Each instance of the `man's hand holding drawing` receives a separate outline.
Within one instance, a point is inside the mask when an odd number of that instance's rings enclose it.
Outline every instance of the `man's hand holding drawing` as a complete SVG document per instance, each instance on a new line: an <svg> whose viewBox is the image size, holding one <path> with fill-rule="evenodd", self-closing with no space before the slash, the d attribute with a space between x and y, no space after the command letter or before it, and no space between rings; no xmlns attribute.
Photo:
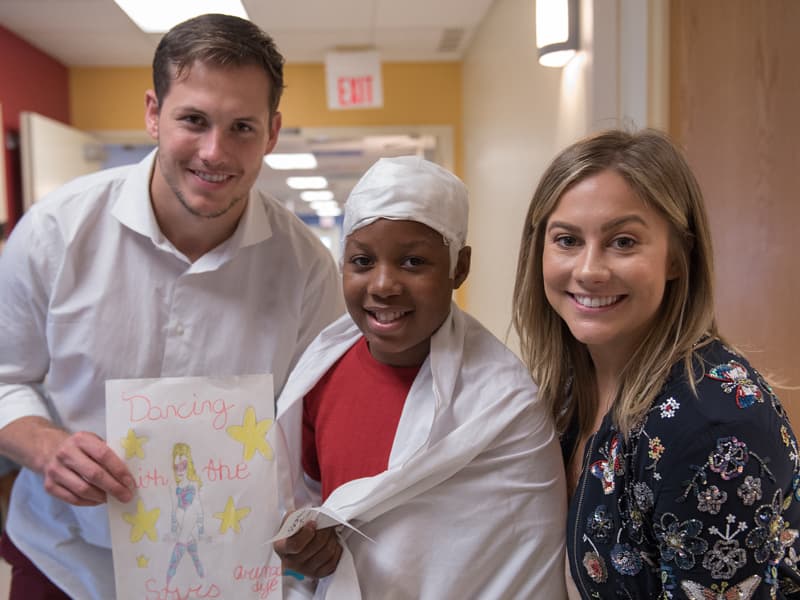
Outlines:
<svg viewBox="0 0 800 600"><path fill-rule="evenodd" d="M121 502L128 502L133 498L134 480L126 465L100 437L93 433L84 431L71 434L44 418L30 416L18 419L8 424L2 431L2 451L20 464L44 476L44 487L49 494L71 504L79 506L91 506L106 503L108 493Z"/></svg>

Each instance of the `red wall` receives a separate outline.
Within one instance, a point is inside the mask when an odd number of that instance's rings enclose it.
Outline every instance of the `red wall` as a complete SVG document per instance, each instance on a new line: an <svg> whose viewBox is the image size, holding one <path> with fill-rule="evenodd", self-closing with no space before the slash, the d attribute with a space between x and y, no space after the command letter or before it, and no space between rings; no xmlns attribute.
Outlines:
<svg viewBox="0 0 800 600"><path fill-rule="evenodd" d="M69 124L69 75L67 67L36 48L0 25L0 101L2 105L4 154L9 205L9 231L21 213L22 198L20 161L18 143L20 111L33 111L65 123Z"/></svg>

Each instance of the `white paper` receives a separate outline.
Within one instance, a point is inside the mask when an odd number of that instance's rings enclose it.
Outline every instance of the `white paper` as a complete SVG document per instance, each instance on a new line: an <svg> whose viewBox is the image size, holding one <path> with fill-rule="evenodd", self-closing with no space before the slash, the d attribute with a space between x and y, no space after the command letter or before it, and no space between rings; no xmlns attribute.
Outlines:
<svg viewBox="0 0 800 600"><path fill-rule="evenodd" d="M249 599L282 598L280 562L268 541L280 527L275 455L274 404L271 374L220 378L173 378L106 381L107 439L110 446L127 464L138 486L133 500L125 505L110 498L108 507L118 599L189 600L195 598Z"/></svg>
<svg viewBox="0 0 800 600"><path fill-rule="evenodd" d="M296 510L290 513L286 518L281 526L280 530L270 539L270 543L282 539L287 538L295 534L307 523L311 521L315 522L317 530L333 527L338 527L337 531L347 528L362 536L373 543L374 540L355 527L350 524L340 517L331 509L324 506L319 507L307 507Z"/></svg>

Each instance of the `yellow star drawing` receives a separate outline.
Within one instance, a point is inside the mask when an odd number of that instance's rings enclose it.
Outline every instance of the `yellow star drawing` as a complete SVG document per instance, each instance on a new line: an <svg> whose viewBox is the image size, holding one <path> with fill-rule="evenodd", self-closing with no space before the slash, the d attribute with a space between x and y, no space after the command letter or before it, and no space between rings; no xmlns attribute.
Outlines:
<svg viewBox="0 0 800 600"><path fill-rule="evenodd" d="M136 559L138 568L146 568L148 565L150 560L147 556L143 555L140 555L136 557Z"/></svg>
<svg viewBox="0 0 800 600"><path fill-rule="evenodd" d="M213 516L221 521L219 531L220 534L224 534L228 529L232 528L237 533L241 532L239 521L245 518L250 512L251 508L236 508L232 497L230 495L222 512L216 512Z"/></svg>
<svg viewBox="0 0 800 600"><path fill-rule="evenodd" d="M155 526L160 514L160 509L156 508L148 511L145 508L143 500L138 499L136 513L123 513L122 518L131 525L130 540L133 543L140 541L145 534L152 541L157 541L158 536L156 531Z"/></svg>
<svg viewBox="0 0 800 600"><path fill-rule="evenodd" d="M257 450L268 460L272 460L273 454L272 449L266 440L266 435L273 423L273 419L265 419L257 422L254 408L251 406L246 409L243 420L242 425L234 425L227 427L226 431L230 437L243 444L243 457L244 461L249 461L253 456Z"/></svg>
<svg viewBox="0 0 800 600"><path fill-rule="evenodd" d="M133 429L129 429L126 437L121 440L122 447L125 451L125 458L129 459L135 456L143 459L144 455L143 444L149 439L144 436L137 436Z"/></svg>

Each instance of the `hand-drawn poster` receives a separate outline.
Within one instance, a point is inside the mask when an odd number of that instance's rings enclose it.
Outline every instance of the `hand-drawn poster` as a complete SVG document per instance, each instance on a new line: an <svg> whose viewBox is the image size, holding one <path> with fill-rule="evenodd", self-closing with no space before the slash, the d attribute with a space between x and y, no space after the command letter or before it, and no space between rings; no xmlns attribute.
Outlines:
<svg viewBox="0 0 800 600"><path fill-rule="evenodd" d="M136 494L126 505L110 498L108 506L118 600L189 600L197 598L246 599L281 598L280 562L268 542L280 525L275 451L274 406L271 375L220 378L173 378L106 381L107 443L126 462L135 480Z"/></svg>

